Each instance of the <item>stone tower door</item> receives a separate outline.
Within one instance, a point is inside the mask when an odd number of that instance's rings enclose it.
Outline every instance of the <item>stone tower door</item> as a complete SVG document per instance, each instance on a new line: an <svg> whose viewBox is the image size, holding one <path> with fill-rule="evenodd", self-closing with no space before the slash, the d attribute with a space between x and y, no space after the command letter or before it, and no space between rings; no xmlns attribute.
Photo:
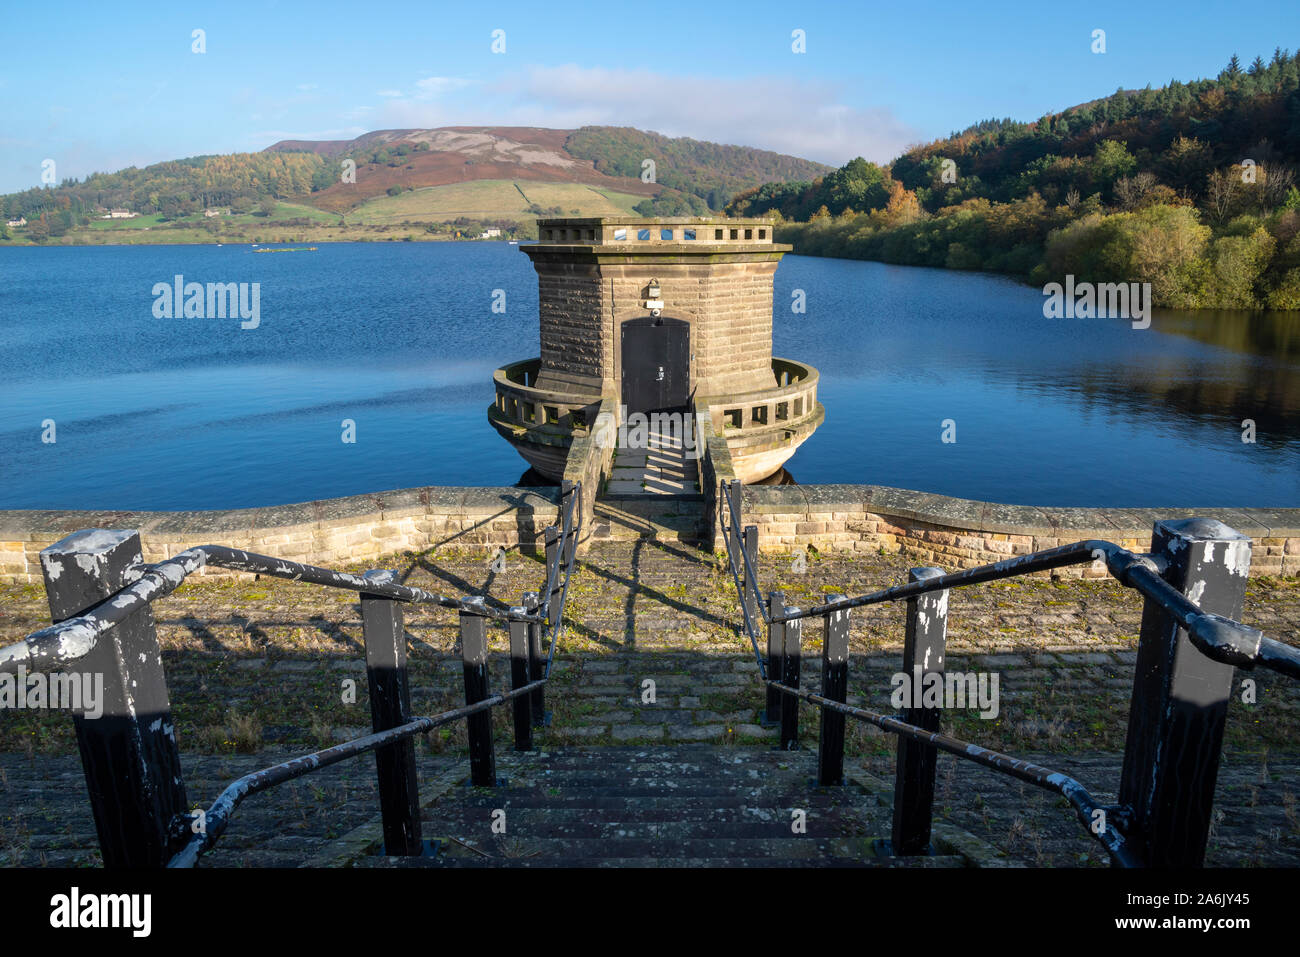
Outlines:
<svg viewBox="0 0 1300 957"><path fill-rule="evenodd" d="M621 328L622 401L629 413L684 409L689 401L690 323L679 319L643 317L624 321Z"/></svg>

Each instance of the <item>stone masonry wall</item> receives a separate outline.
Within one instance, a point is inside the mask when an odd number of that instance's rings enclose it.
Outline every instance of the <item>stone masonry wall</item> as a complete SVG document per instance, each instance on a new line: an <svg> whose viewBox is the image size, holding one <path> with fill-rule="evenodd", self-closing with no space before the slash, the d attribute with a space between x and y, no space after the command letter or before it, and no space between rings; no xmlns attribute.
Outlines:
<svg viewBox="0 0 1300 957"><path fill-rule="evenodd" d="M760 552L789 554L811 546L822 551L899 552L915 557L918 563L953 570L971 567L1086 539L1103 539L1142 553L1150 548L1152 527L1157 520L1196 517L1216 518L1252 539L1251 576L1300 576L1300 509L1212 508L1045 508L989 503L876 486L854 485L751 486L744 488L744 523L758 526ZM1065 577L1105 577L1106 570L1089 566L1075 566L1054 572Z"/></svg>
<svg viewBox="0 0 1300 957"><path fill-rule="evenodd" d="M39 550L84 527L140 530L146 561L156 562L198 544L221 544L278 557L335 567L397 552L449 547L515 548L534 553L541 550L543 529L558 519L558 489L428 487L292 505L226 511L168 512L0 511L0 581L41 582ZM812 547L821 551L902 553L952 571L1090 538L1105 539L1137 551L1148 550L1155 520L1197 516L1215 518L1253 539L1251 576L1300 576L1300 509L1150 509L1044 508L995 504L872 485L746 486L742 523L758 525L760 550L771 555ZM1063 576L1102 577L1106 572L1088 565L1057 570Z"/></svg>
<svg viewBox="0 0 1300 957"><path fill-rule="evenodd" d="M652 278L661 281L665 316L683 319L691 323L692 389L706 396L771 388L772 288L779 255L743 259L738 257L722 261L682 256L675 261L569 262L538 255L534 262L539 277L541 366L537 385L544 389L619 396L622 371L620 349L622 321L650 316L644 307L645 288Z"/></svg>
<svg viewBox="0 0 1300 957"><path fill-rule="evenodd" d="M498 488L419 488L291 505L223 511L165 512L0 511L0 580L42 582L38 552L71 533L84 528L133 529L140 531L145 562L157 562L198 544L219 544L280 558L333 567L403 551L419 552L438 547L507 547L535 553L541 550L543 529L557 520L558 489ZM219 569L205 569L204 574L228 574Z"/></svg>
<svg viewBox="0 0 1300 957"><path fill-rule="evenodd" d="M538 262L540 343L541 368L538 383L541 388L557 390L573 390L599 396L613 382L610 335L607 330L609 309L607 289L595 264Z"/></svg>

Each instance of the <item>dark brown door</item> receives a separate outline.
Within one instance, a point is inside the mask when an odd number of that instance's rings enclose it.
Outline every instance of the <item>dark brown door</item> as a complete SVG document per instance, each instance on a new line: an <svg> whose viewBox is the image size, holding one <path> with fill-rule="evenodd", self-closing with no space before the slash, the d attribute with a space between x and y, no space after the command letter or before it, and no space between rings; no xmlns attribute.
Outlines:
<svg viewBox="0 0 1300 957"><path fill-rule="evenodd" d="M646 317L626 321L622 324L621 343L622 369L622 401L629 413L685 409L689 400L689 323L679 319Z"/></svg>

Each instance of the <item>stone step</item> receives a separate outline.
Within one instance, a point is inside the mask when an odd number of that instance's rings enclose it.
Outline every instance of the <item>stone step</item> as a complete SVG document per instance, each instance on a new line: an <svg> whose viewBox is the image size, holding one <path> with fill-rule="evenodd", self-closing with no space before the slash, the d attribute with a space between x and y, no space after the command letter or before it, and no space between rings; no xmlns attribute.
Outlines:
<svg viewBox="0 0 1300 957"><path fill-rule="evenodd" d="M795 839L791 832L792 814L786 809L749 808L716 810L701 806L688 811L678 808L662 808L640 813L621 811L597 818L587 809L515 808L504 805L508 837L524 840L558 839L649 840L752 839ZM798 840L838 838L845 835L884 830L878 810L866 817L862 809L807 810L806 834L797 836ZM494 821L503 819L487 809L459 809L459 813L435 815L425 820L424 829L429 833L451 834L464 841L492 841ZM648 816L656 819L636 820Z"/></svg>
<svg viewBox="0 0 1300 957"><path fill-rule="evenodd" d="M552 859L539 856L522 858L485 858L473 855L462 858L444 855L435 859L423 858L368 856L357 861L354 866L408 868L475 868L508 867L543 868L553 867L574 868L769 868L942 868L965 867L969 864L960 856L895 857L843 857L827 856L807 859L763 857L759 858L675 858L599 857L587 859Z"/></svg>
<svg viewBox="0 0 1300 957"><path fill-rule="evenodd" d="M663 783L624 786L616 783L600 785L569 786L556 782L534 789L512 789L508 787L489 789L481 797L477 794L458 799L465 801L481 800L484 805L496 807L513 791L521 801L530 795L548 800L573 800L582 801L604 799L622 800L626 802L664 798L679 800L718 800L739 798L769 806L804 806L817 797L811 791L766 789L761 786L741 787L725 783L703 783L676 787Z"/></svg>
<svg viewBox="0 0 1300 957"><path fill-rule="evenodd" d="M444 839L440 858L476 860L485 863L484 854L498 858L500 864L517 864L521 861L537 859L563 862L650 859L677 861L683 859L709 859L721 861L750 860L769 860L774 866L796 861L820 861L828 858L859 859L866 865L878 859L873 849L873 838L819 838L811 836L792 836L788 838L706 838L685 840L580 838L511 839L459 843ZM423 861L436 866L437 859L417 858L409 862ZM431 831L425 837L436 841L441 835ZM380 854L367 856L381 859Z"/></svg>
<svg viewBox="0 0 1300 957"><path fill-rule="evenodd" d="M624 494L609 494L596 501L593 518L594 534L607 540L618 541L632 541L641 538L652 538L690 542L697 542L703 539L704 503L698 496L643 494L633 494L631 489L623 489Z"/></svg>

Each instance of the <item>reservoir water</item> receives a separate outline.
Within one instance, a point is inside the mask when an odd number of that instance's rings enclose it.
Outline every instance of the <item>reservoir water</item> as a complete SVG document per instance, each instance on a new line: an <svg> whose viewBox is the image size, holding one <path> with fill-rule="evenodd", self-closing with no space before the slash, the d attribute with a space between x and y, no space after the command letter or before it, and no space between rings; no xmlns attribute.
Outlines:
<svg viewBox="0 0 1300 957"><path fill-rule="evenodd" d="M0 248L0 509L212 509L277 504L423 485L509 485L519 480L527 465L486 423L494 367L538 354L537 275L516 245L477 243L322 244L314 251L258 255L248 245ZM1156 312L1149 330L1107 319L1044 319L1041 291L996 276L787 255L775 275L774 352L818 367L826 422L786 465L799 483L871 483L1002 502L1062 506L1300 506L1300 313ZM157 318L154 287L182 275L185 282L259 283L260 322L243 329L239 318ZM344 419L354 423L355 443L343 443ZM801 289L807 311L793 311Z"/></svg>

